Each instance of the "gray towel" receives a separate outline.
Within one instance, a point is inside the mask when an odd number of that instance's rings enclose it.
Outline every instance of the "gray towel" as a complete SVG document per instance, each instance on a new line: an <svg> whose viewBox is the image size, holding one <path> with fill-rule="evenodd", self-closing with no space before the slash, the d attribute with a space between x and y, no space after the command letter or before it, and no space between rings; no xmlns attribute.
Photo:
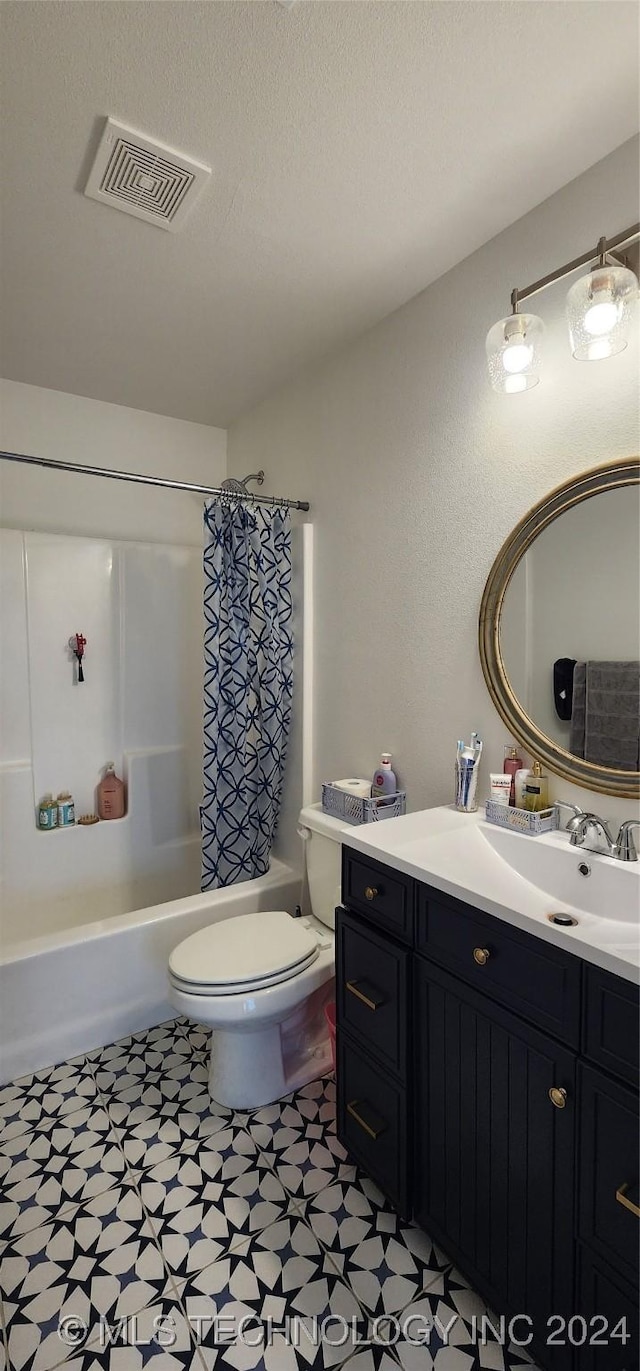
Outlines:
<svg viewBox="0 0 640 1371"><path fill-rule="evenodd" d="M573 705L570 738L570 752L593 763L618 770L640 771L640 661L596 661L585 663L577 662L574 672Z"/></svg>

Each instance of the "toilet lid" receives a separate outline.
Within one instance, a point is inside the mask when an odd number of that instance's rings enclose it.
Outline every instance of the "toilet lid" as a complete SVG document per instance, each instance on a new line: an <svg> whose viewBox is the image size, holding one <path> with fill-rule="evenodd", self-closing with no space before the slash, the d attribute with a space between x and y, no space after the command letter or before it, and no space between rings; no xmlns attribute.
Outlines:
<svg viewBox="0 0 640 1371"><path fill-rule="evenodd" d="M298 919L294 919L284 911L264 911L234 917L208 927L192 935L176 947L169 958L170 977L192 993L230 993L241 988L271 985L288 978L311 963L319 953L317 937Z"/></svg>

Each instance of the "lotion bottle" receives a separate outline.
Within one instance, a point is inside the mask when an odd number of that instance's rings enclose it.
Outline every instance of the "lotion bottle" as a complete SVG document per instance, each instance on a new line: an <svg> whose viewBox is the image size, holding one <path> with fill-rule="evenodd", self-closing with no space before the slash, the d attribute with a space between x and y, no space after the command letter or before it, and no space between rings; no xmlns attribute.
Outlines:
<svg viewBox="0 0 640 1371"><path fill-rule="evenodd" d="M371 791L372 797L381 797L394 795L397 791L397 784L396 777L391 767L391 754L382 752L380 764L373 776L372 787Z"/></svg>

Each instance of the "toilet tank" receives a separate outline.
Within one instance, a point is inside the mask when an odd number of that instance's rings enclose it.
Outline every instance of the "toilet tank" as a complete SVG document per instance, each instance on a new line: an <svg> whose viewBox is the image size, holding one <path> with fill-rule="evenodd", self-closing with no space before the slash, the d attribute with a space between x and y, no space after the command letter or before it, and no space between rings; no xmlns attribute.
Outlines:
<svg viewBox="0 0 640 1371"><path fill-rule="evenodd" d="M305 846L305 856L312 914L331 929L335 926L335 909L341 900L341 843L345 834L349 832L350 826L323 812L320 804L302 808L299 817L299 827Z"/></svg>

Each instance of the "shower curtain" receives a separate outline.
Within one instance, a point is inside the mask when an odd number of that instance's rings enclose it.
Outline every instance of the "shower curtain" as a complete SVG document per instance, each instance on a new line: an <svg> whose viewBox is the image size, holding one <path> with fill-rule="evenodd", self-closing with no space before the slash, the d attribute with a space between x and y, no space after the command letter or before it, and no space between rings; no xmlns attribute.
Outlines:
<svg viewBox="0 0 640 1371"><path fill-rule="evenodd" d="M221 498L205 504L204 591L204 796L201 810L203 891L266 874L279 811L291 714L293 670L291 579L291 530L288 510L278 507L260 507Z"/></svg>

